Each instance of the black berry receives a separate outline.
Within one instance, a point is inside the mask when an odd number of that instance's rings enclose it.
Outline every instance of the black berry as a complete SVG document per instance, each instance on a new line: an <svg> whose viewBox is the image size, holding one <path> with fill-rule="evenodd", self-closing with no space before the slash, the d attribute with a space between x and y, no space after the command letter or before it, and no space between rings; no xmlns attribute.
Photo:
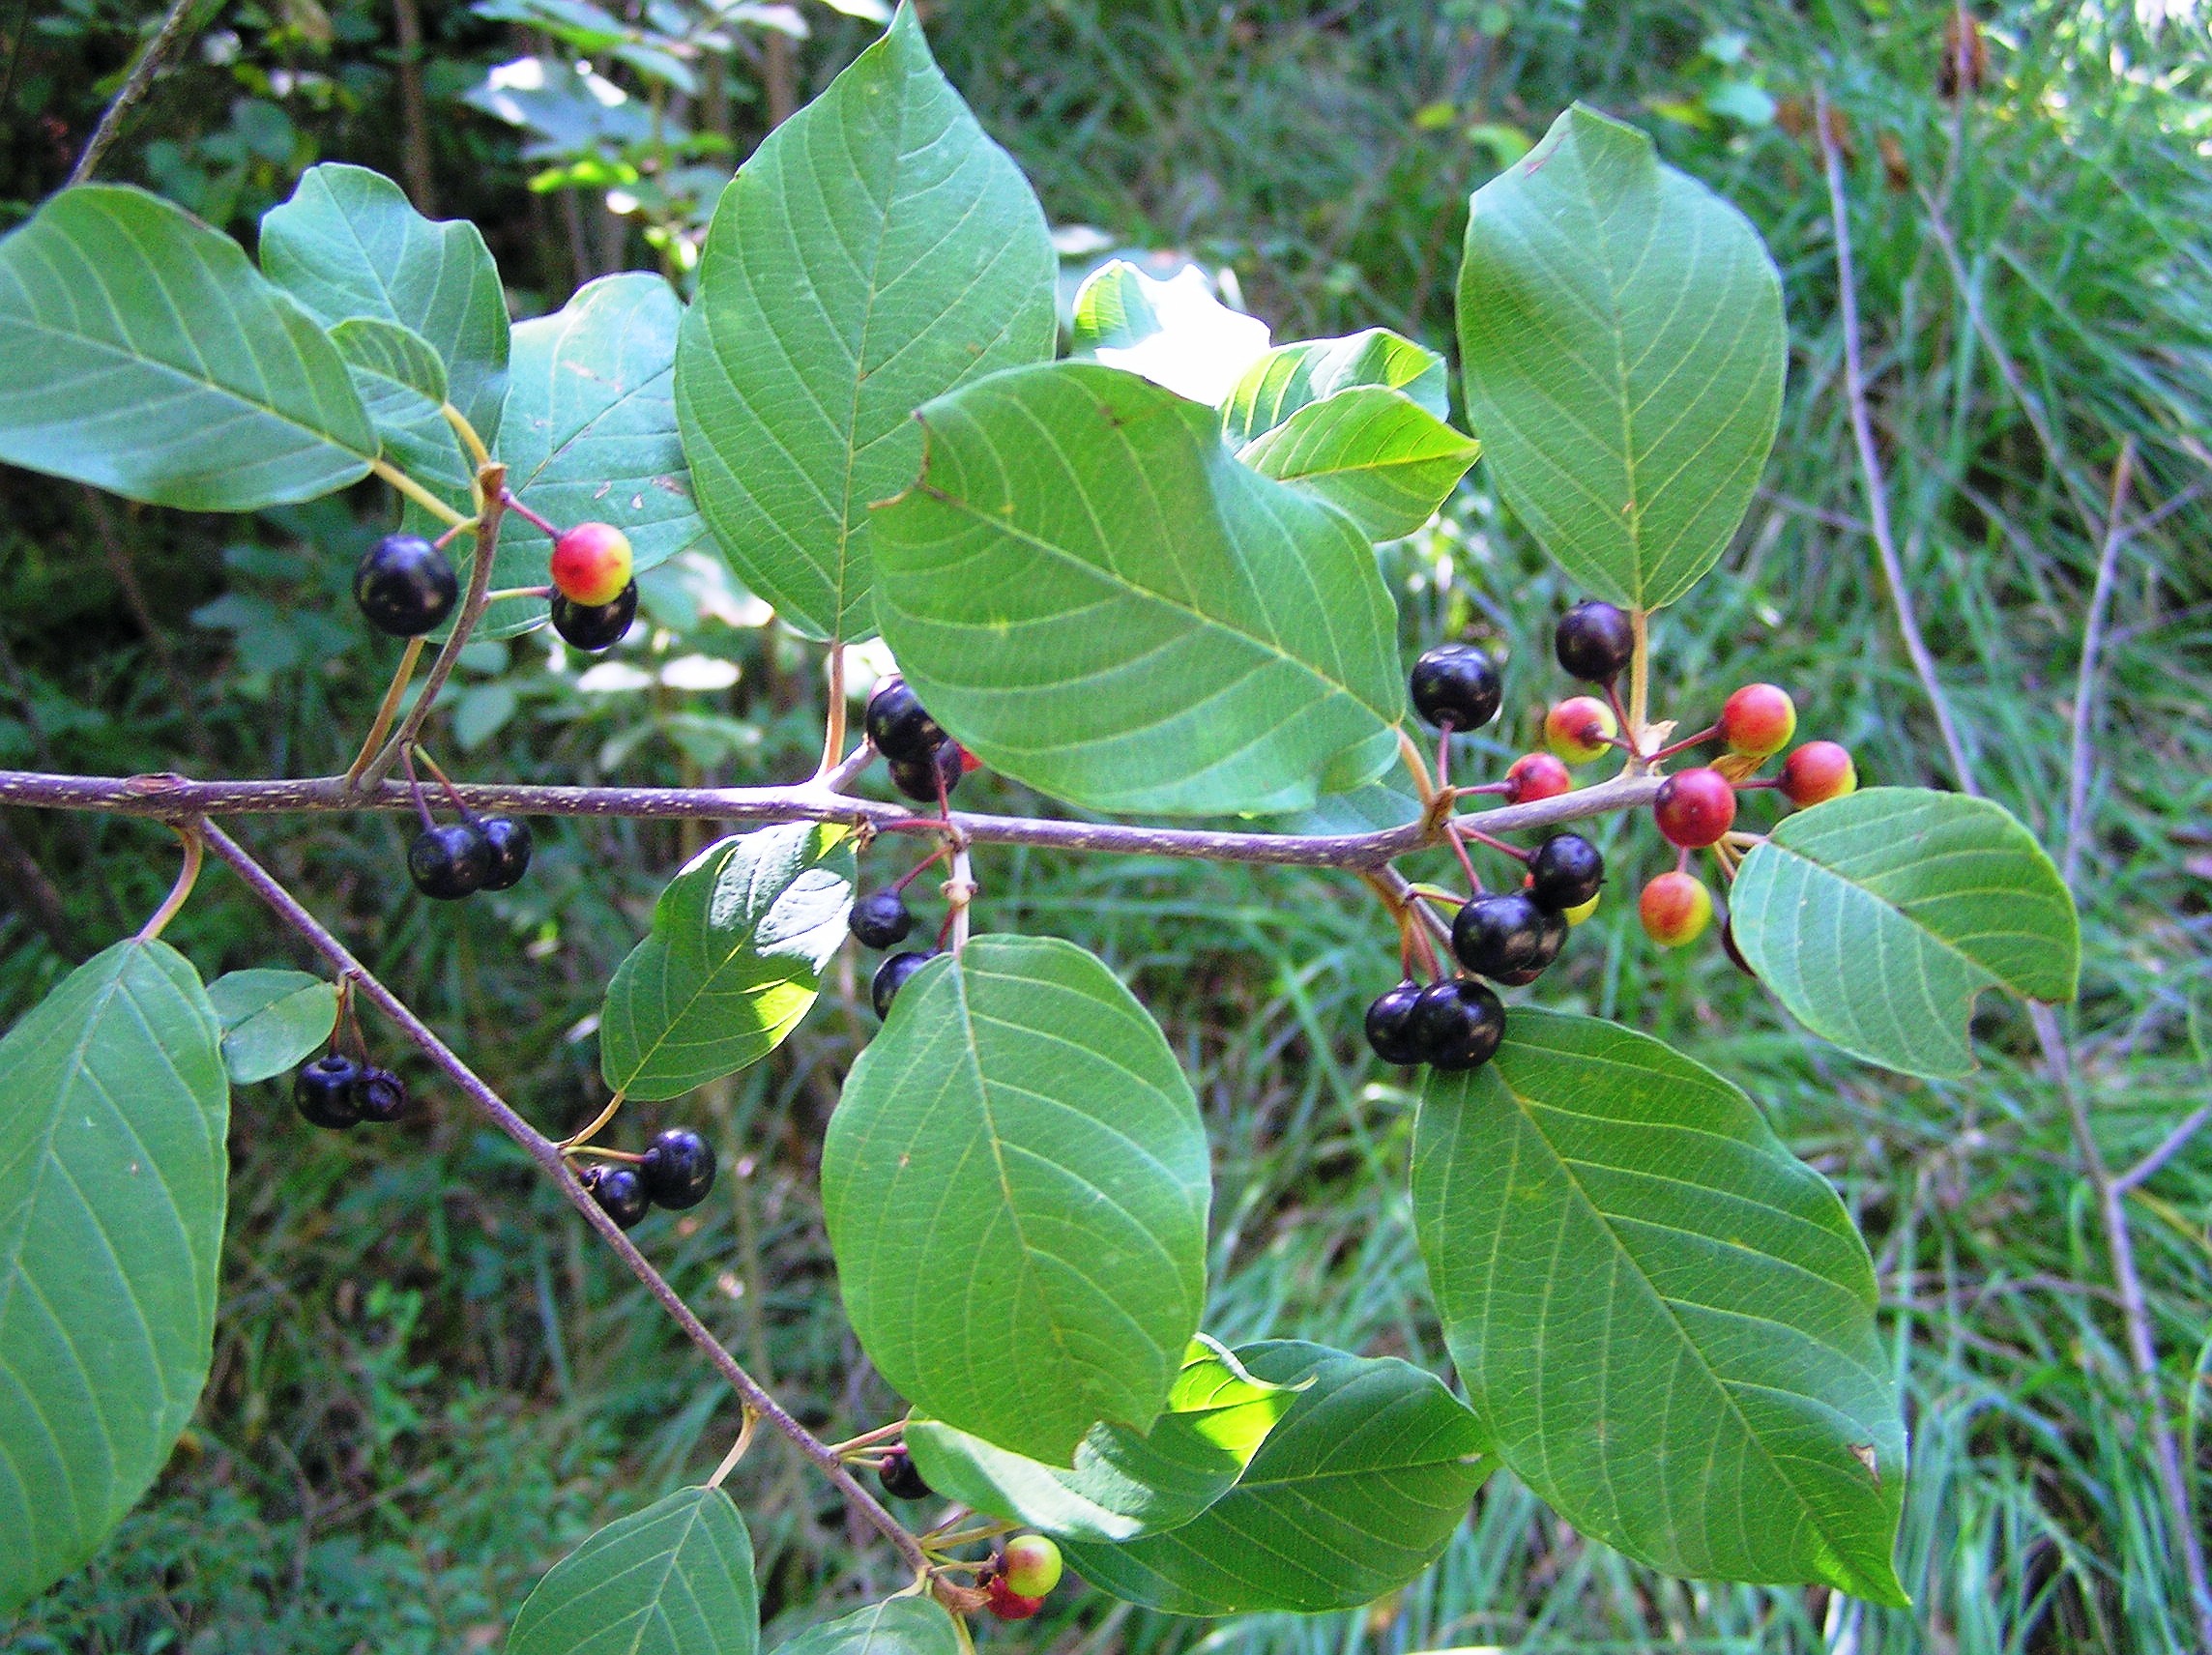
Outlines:
<svg viewBox="0 0 2212 1655"><path fill-rule="evenodd" d="M638 1174L626 1166L596 1165L583 1170L578 1178L596 1203L621 1229L627 1230L640 1221L649 1209L651 1203Z"/></svg>
<svg viewBox="0 0 2212 1655"><path fill-rule="evenodd" d="M509 889L520 882L529 867L533 845L531 830L525 822L502 816L480 818L477 825L490 848L491 869L482 882L481 888L496 891Z"/></svg>
<svg viewBox="0 0 2212 1655"><path fill-rule="evenodd" d="M1604 879L1604 859L1594 845L1577 834L1563 833L1547 840L1537 851L1530 865L1531 883L1528 893L1539 907L1554 913L1580 907L1598 894Z"/></svg>
<svg viewBox="0 0 2212 1655"><path fill-rule="evenodd" d="M1756 978L1757 974L1742 953L1733 936L1732 917L1724 920L1721 933L1721 941L1727 957L1744 975Z"/></svg>
<svg viewBox="0 0 2212 1655"><path fill-rule="evenodd" d="M1415 710L1430 723L1465 733L1485 725L1497 714L1501 699L1501 681L1497 667L1488 654L1471 645L1448 644L1428 651L1415 661L1409 683Z"/></svg>
<svg viewBox="0 0 2212 1655"><path fill-rule="evenodd" d="M874 974L871 985L871 1000L879 1018L888 1018L892 1002L909 977L935 956L933 952L910 952L891 955L883 961Z"/></svg>
<svg viewBox="0 0 2212 1655"><path fill-rule="evenodd" d="M715 1154L711 1145L696 1132L684 1128L668 1128L657 1135L637 1167L646 1194L655 1205L673 1209L688 1208L702 1202L711 1189L715 1176Z"/></svg>
<svg viewBox="0 0 2212 1655"><path fill-rule="evenodd" d="M411 637L427 633L440 624L454 608L459 593L458 579L447 556L424 537L396 533L376 542L361 560L354 577L354 596L364 616L376 630L393 636Z"/></svg>
<svg viewBox="0 0 2212 1655"><path fill-rule="evenodd" d="M934 804L940 802L940 780L946 797L957 787L964 771L961 750L957 742L947 738L939 742L933 759L892 761L888 768L893 786L904 796L920 802Z"/></svg>
<svg viewBox="0 0 2212 1655"><path fill-rule="evenodd" d="M916 1501L931 1497L934 1492L922 1477L907 1449L901 1447L890 1450L879 1471L879 1479L886 1494L901 1500Z"/></svg>
<svg viewBox="0 0 2212 1655"><path fill-rule="evenodd" d="M1513 973L1541 969L1556 957L1564 939L1565 921L1545 912L1526 893L1476 895L1461 908L1452 929L1452 949L1463 965L1483 976L1502 979ZM1549 936L1556 926L1557 938Z"/></svg>
<svg viewBox="0 0 2212 1655"><path fill-rule="evenodd" d="M1372 1049L1384 1062L1403 1067L1413 1067L1422 1061L1422 1052L1411 1029L1411 1016L1422 988L1409 979L1379 996L1368 1007L1364 1023L1366 1036Z"/></svg>
<svg viewBox="0 0 2212 1655"><path fill-rule="evenodd" d="M1630 663L1635 640L1630 618L1624 611L1609 603L1592 599L1569 609L1558 622L1555 633L1555 652L1560 666L1574 678L1592 682L1610 682Z"/></svg>
<svg viewBox="0 0 2212 1655"><path fill-rule="evenodd" d="M442 901L465 897L483 887L493 870L494 857L490 841L477 823L426 827L413 841L408 852L408 867L413 884L425 895Z"/></svg>
<svg viewBox="0 0 2212 1655"><path fill-rule="evenodd" d="M352 1059L335 1053L306 1063L296 1073L292 1097L300 1115L314 1125L330 1129L348 1129L362 1118L359 1090L362 1069Z"/></svg>
<svg viewBox="0 0 2212 1655"><path fill-rule="evenodd" d="M864 731L871 744L890 762L925 765L946 741L946 733L923 708L918 698L902 678L890 677L880 682L871 693L864 713Z"/></svg>
<svg viewBox="0 0 2212 1655"><path fill-rule="evenodd" d="M1412 1030L1427 1061L1438 1069L1452 1071L1471 1069L1488 1060L1500 1043L1504 1026L1504 1008L1496 995L1481 983L1463 979L1439 982L1422 991L1412 1013Z"/></svg>
<svg viewBox="0 0 2212 1655"><path fill-rule="evenodd" d="M871 893L855 904L849 918L850 931L864 946L875 949L888 948L906 938L913 924L913 915L898 891L883 889Z"/></svg>
<svg viewBox="0 0 2212 1655"><path fill-rule="evenodd" d="M405 1114L410 1101L408 1089L403 1080L391 1070L380 1067L368 1067L362 1070L355 1090L359 1115L362 1119L376 1123L389 1123L398 1119Z"/></svg>
<svg viewBox="0 0 2212 1655"><path fill-rule="evenodd" d="M638 604L638 589L633 579L610 603L594 606L576 604L557 593L551 600L551 619L555 631L573 648L592 653L602 652L620 642L635 620Z"/></svg>

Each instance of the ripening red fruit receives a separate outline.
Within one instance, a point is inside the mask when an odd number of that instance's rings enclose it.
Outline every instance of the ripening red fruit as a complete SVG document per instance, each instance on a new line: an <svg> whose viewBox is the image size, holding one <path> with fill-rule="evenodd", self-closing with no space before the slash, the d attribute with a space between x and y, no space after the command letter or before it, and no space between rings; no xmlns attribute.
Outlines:
<svg viewBox="0 0 2212 1655"><path fill-rule="evenodd" d="M1565 794L1573 789L1573 783L1566 766L1556 756L1548 752L1531 752L1518 757L1507 769L1505 779L1512 787L1506 798L1512 803L1530 802Z"/></svg>
<svg viewBox="0 0 2212 1655"><path fill-rule="evenodd" d="M1006 1542L1002 1560L1002 1577L1010 1590L1024 1597L1040 1599L1050 1593L1059 1582L1062 1573L1062 1556L1056 1543L1047 1536L1032 1533L1016 1537Z"/></svg>
<svg viewBox="0 0 2212 1655"><path fill-rule="evenodd" d="M1822 740L1807 743L1791 753L1786 761L1780 780L1781 791L1795 804L1801 807L1821 803L1852 793L1857 785L1855 767L1848 750L1838 743Z"/></svg>
<svg viewBox="0 0 2212 1655"><path fill-rule="evenodd" d="M1034 1616L1043 1607L1043 1598L1024 1595L1013 1591L1003 1577L994 1576L985 1585L986 1607L993 1615L1004 1620L1024 1620Z"/></svg>
<svg viewBox="0 0 2212 1655"><path fill-rule="evenodd" d="M1606 753L1610 739L1618 735L1618 724L1609 705L1593 697L1580 696L1560 701L1550 710L1545 720L1545 739L1552 752L1570 765L1586 763Z"/></svg>
<svg viewBox="0 0 2212 1655"><path fill-rule="evenodd" d="M557 592L575 604L594 608L612 603L628 585L634 572L632 548L628 537L617 527L603 522L586 522L567 531L556 540L551 557L551 581Z"/></svg>
<svg viewBox="0 0 2212 1655"><path fill-rule="evenodd" d="M1697 939L1708 926L1714 914L1710 892L1695 877L1683 872L1667 872L1656 877L1644 887L1639 904L1640 918L1646 933L1658 945L1671 948L1682 946Z"/></svg>
<svg viewBox="0 0 2212 1655"><path fill-rule="evenodd" d="M1796 729L1796 713L1791 696L1778 686L1761 682L1741 686L1727 700L1718 724L1721 736L1732 752L1758 758L1765 758L1787 746Z"/></svg>
<svg viewBox="0 0 2212 1655"><path fill-rule="evenodd" d="M1711 768L1696 768L1669 776L1661 785L1653 800L1653 817L1663 836L1675 845L1693 849L1703 848L1720 840L1733 823L1736 805L1734 790L1727 777Z"/></svg>

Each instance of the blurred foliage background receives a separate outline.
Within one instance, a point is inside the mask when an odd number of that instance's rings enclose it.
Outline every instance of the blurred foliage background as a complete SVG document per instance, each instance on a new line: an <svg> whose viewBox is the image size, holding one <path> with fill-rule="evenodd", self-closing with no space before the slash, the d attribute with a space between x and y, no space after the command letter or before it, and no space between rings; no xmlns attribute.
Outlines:
<svg viewBox="0 0 2212 1655"><path fill-rule="evenodd" d="M1901 1564L1916 1607L1879 1613L1821 1593L1666 1582L1574 1535L1500 1473L1435 1572L1360 1614L1177 1622L1072 1591L992 1644L1033 1651L2119 1650L2197 1649L2081 1136L2124 1167L2207 1098L2212 976L2212 43L2197 0L1980 6L1986 74L1959 86L1936 0L1727 8L1586 0L942 0L925 11L946 69L1029 172L1071 247L1176 248L1223 271L1282 339L1384 322L1446 349L1465 199L1577 96L1637 121L1758 221L1786 275L1794 346L1782 440L1733 555L1656 629L1663 702L1697 719L1754 676L1791 685L1809 731L1850 742L1869 780L1955 783L1875 561L1843 395L1835 235L1811 117L1817 90L1836 106L1876 431L1907 578L1978 777L2063 859L2086 917L2085 975L2066 1071L2052 1074L2019 1007L1984 1002L1982 1071L1946 1086L1876 1073L1800 1036L1716 948L1662 957L1642 941L1624 897L1660 860L1648 833L1612 829L1613 891L1543 993L1652 1030L1740 1081L1846 1196L1875 1249L1915 1449ZM98 1560L0 1634L21 1651L422 1652L491 1649L534 1579L590 1527L711 1468L737 1427L729 1398L516 1155L418 1071L433 1105L399 1132L342 1139L303 1129L276 1085L237 1096L224 1310L207 1400L168 1472ZM773 122L820 88L881 24L875 1L196 0L185 44L102 168L169 194L242 237L317 159L379 166L428 210L480 223L524 316L606 270L658 267L683 285L718 186ZM989 852L983 924L1069 934L1107 955L1164 1021L1209 1113L1218 1172L1211 1332L1308 1338L1441 1364L1403 1195L1410 1099L1359 1041L1358 1008L1395 973L1388 927L1349 879ZM97 772L306 775L344 768L391 665L343 597L352 562L389 506L372 493L248 519L186 518L0 470L0 765ZM322 818L250 820L239 832L532 1118L556 1130L597 1112L594 1012L663 879L707 837L696 824L539 823L539 860L520 889L432 913L403 879L400 822ZM536 638L472 648L440 743L462 774L551 781L764 782L801 774L820 741L820 663L699 554L649 582L650 633L589 670ZM844 1326L816 1209L814 1156L839 1076L872 1024L844 986L769 1063L620 1127L702 1123L731 1169L707 1207L650 1219L639 1238L755 1371L833 1437L878 1423L893 1406ZM1548 628L1572 595L1498 507L1479 469L1434 530L1387 550L1411 653L1443 635L1481 636L1509 656L1510 706L1482 761L1501 766L1558 687ZM150 912L173 875L172 845L151 824L0 812L0 1009L12 1020L77 959ZM160 14L124 0L0 2L0 227L57 187ZM2199 1530L2212 1495L2212 1131L2167 1161L2124 1202ZM739 1470L773 1637L901 1582L793 1458L764 1445ZM218 870L168 935L207 972L303 960ZM2110 629L2085 685L2081 637L2102 559ZM2136 459L2119 536L2105 521L2122 445ZM979 777L977 805L1041 807Z"/></svg>

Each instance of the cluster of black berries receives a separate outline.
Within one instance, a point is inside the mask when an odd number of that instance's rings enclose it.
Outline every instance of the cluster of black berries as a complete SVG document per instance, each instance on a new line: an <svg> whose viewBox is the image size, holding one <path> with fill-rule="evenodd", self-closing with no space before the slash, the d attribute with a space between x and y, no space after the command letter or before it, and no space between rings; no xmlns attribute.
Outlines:
<svg viewBox="0 0 2212 1655"><path fill-rule="evenodd" d="M1365 1016L1365 1033L1377 1055L1394 1065L1467 1070L1488 1061L1503 1038L1505 1008L1489 983L1520 987L1531 982L1557 958L1568 934L1570 913L1593 904L1605 876L1598 849L1581 836L1562 832L1527 856L1527 874L1522 890L1497 893L1473 892L1460 908L1451 930L1452 952L1471 977L1455 977L1426 986L1406 979L1372 1002ZM1501 702L1501 680L1492 657L1474 646L1451 644L1429 651L1415 662L1409 686L1415 710L1445 735L1478 729L1496 716Z"/></svg>
<svg viewBox="0 0 2212 1655"><path fill-rule="evenodd" d="M346 1130L361 1122L389 1123L401 1118L408 1108L409 1094L405 1083L393 1072L334 1051L300 1067L294 1078L293 1102L301 1116L315 1126L335 1130Z"/></svg>
<svg viewBox="0 0 2212 1655"><path fill-rule="evenodd" d="M527 824L503 816L479 817L472 814L459 824L425 826L409 846L408 866L412 882L422 894L440 900L461 899L480 890L506 890L524 877L532 854L532 835Z"/></svg>
<svg viewBox="0 0 2212 1655"><path fill-rule="evenodd" d="M653 1205L679 1210L697 1205L712 1189L717 1165L713 1147L702 1136L686 1128L669 1128L658 1134L644 1154L633 1162L594 1164L581 1172L578 1178L599 1207L621 1228L626 1230L638 1223Z"/></svg>
<svg viewBox="0 0 2212 1655"><path fill-rule="evenodd" d="M854 937L867 948L889 949L909 936L914 917L897 887L888 887L872 892L855 904L849 917L849 928ZM935 948L891 953L878 967L871 981L871 1001L879 1018L887 1018L894 997L916 971L936 955Z"/></svg>
<svg viewBox="0 0 2212 1655"><path fill-rule="evenodd" d="M903 796L923 803L940 804L958 784L967 767L967 754L929 714L905 680L894 676L884 679L871 693L864 713L864 730L869 742L887 759L892 783Z"/></svg>

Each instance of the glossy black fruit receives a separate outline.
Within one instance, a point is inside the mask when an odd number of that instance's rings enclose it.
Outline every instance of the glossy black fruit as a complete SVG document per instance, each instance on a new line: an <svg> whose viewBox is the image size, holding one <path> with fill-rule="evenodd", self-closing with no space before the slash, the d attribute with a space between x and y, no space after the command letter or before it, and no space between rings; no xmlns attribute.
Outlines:
<svg viewBox="0 0 2212 1655"><path fill-rule="evenodd" d="M948 738L940 741L933 759L926 758L920 761L895 760L888 766L893 785L905 797L923 803L934 804L940 802L939 778L943 779L943 791L947 798L957 786L964 772L961 750L955 741Z"/></svg>
<svg viewBox="0 0 2212 1655"><path fill-rule="evenodd" d="M491 866L480 888L496 891L511 888L524 877L530 862L533 845L531 830L525 822L502 816L480 818L477 825L490 847Z"/></svg>
<svg viewBox="0 0 2212 1655"><path fill-rule="evenodd" d="M1422 991L1412 1012L1412 1031L1421 1047L1425 1060L1438 1069L1451 1071L1471 1069L1490 1060L1501 1042L1505 1017L1503 1005L1492 991L1478 982L1461 979L1437 983Z"/></svg>
<svg viewBox="0 0 2212 1655"><path fill-rule="evenodd" d="M855 904L849 916L849 930L864 946L875 949L888 948L904 940L912 928L913 915L899 892L888 888L870 893Z"/></svg>
<svg viewBox="0 0 2212 1655"><path fill-rule="evenodd" d="M1757 974L1742 953L1733 936L1732 916L1723 921L1721 939L1725 953L1733 966L1744 974L1756 979Z"/></svg>
<svg viewBox="0 0 2212 1655"><path fill-rule="evenodd" d="M890 677L879 682L869 697L863 720L865 734L873 746L890 763L926 764L946 740L946 735L902 678Z"/></svg>
<svg viewBox="0 0 2212 1655"><path fill-rule="evenodd" d="M1574 678L1592 682L1610 682L1627 666L1633 653L1634 636L1630 618L1623 610L1604 601L1592 600L1572 607L1558 621L1555 635L1555 652L1560 666Z"/></svg>
<svg viewBox="0 0 2212 1655"><path fill-rule="evenodd" d="M1402 1067L1415 1066L1423 1060L1421 1050L1412 1031L1411 1016L1421 990L1421 986L1408 979L1378 997L1367 1009L1364 1022L1365 1034L1374 1052L1385 1062Z"/></svg>
<svg viewBox="0 0 2212 1655"><path fill-rule="evenodd" d="M1427 652L1416 660L1410 678L1411 695L1415 709L1429 723L1463 733L1480 728L1496 715L1501 701L1501 682L1496 663L1480 649L1465 644L1446 644Z"/></svg>
<svg viewBox="0 0 2212 1655"><path fill-rule="evenodd" d="M1565 936L1565 920L1547 913L1526 893L1477 895L1461 908L1452 929L1452 949L1463 965L1483 976L1502 979L1513 973L1541 969L1556 957ZM1556 927L1558 936L1553 941L1547 934Z"/></svg>
<svg viewBox="0 0 2212 1655"><path fill-rule="evenodd" d="M609 604L594 606L576 604L557 593L550 601L551 619L555 631L573 648L592 653L603 652L621 641L635 620L638 604L638 590L634 579Z"/></svg>
<svg viewBox="0 0 2212 1655"><path fill-rule="evenodd" d="M1563 833L1551 838L1539 847L1530 865L1531 884L1528 892L1540 907L1555 913L1582 906L1599 893L1604 878L1603 855L1589 841L1576 834Z"/></svg>
<svg viewBox="0 0 2212 1655"><path fill-rule="evenodd" d="M412 842L407 857L410 876L418 890L434 899L452 900L468 896L485 886L494 866L493 845L478 824L467 823L425 828Z"/></svg>
<svg viewBox="0 0 2212 1655"><path fill-rule="evenodd" d="M893 1000L909 977L935 956L934 951L915 952L910 951L891 955L883 961L874 974L871 984L871 1000L879 1018L887 1018Z"/></svg>
<svg viewBox="0 0 2212 1655"><path fill-rule="evenodd" d="M584 1169L578 1178L600 1208L623 1230L630 1229L645 1216L651 1204L642 1180L630 1167L622 1165L595 1165Z"/></svg>
<svg viewBox="0 0 2212 1655"><path fill-rule="evenodd" d="M902 1500L915 1501L931 1497L934 1492L919 1473L908 1450L902 1447L890 1451L878 1473L881 1484L887 1495Z"/></svg>
<svg viewBox="0 0 2212 1655"><path fill-rule="evenodd" d="M715 1174L715 1156L712 1146L697 1133L685 1128L669 1128L656 1135L637 1169L647 1195L654 1204L672 1209L687 1208L700 1203L712 1189Z"/></svg>
<svg viewBox="0 0 2212 1655"><path fill-rule="evenodd" d="M405 1082L390 1069L372 1066L362 1069L355 1092L360 1119L375 1123L389 1123L403 1118L411 1099Z"/></svg>
<svg viewBox="0 0 2212 1655"><path fill-rule="evenodd" d="M313 1125L330 1129L349 1129L362 1118L359 1086L363 1070L352 1059L333 1053L309 1062L296 1072L292 1098L300 1114Z"/></svg>
<svg viewBox="0 0 2212 1655"><path fill-rule="evenodd" d="M362 559L354 576L354 596L365 619L381 633L411 638L433 630L451 613L459 596L459 584L453 567L443 552L420 535L394 534L377 541Z"/></svg>

